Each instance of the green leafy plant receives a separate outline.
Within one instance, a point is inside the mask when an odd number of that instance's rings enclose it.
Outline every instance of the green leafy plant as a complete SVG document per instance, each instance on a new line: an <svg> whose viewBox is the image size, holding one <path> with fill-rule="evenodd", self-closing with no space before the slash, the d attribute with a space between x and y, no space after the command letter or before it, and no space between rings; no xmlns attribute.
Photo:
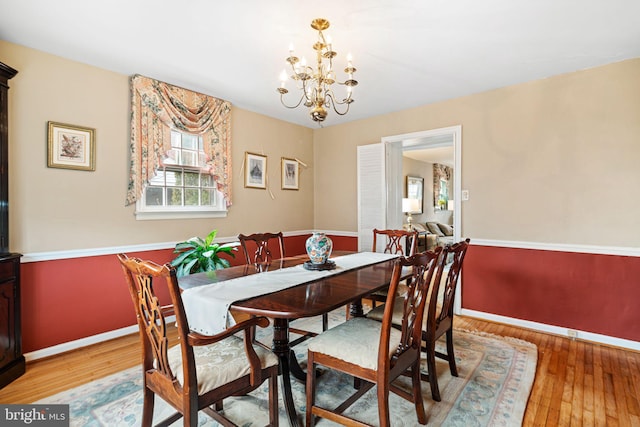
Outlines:
<svg viewBox="0 0 640 427"><path fill-rule="evenodd" d="M235 254L233 252L237 251L238 242L227 243L223 244L213 243L218 230L213 230L204 240L199 237L193 237L176 245L174 252L181 254L171 261L171 265L176 267L176 273L178 277L200 272L210 271L230 267L230 262L226 259L220 258L219 253L225 253L235 258Z"/></svg>

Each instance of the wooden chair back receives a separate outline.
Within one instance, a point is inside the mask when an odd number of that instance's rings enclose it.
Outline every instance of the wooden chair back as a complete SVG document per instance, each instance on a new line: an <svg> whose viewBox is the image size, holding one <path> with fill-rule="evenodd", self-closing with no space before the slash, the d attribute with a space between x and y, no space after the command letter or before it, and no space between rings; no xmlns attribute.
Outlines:
<svg viewBox="0 0 640 427"><path fill-rule="evenodd" d="M438 331L441 325L445 323L448 325L453 323L455 295L456 290L463 264L464 259L471 239L467 239L451 245L446 246L443 252L445 261L450 260L451 262L440 264L435 276L433 288L428 307L427 322L427 329L433 331Z"/></svg>
<svg viewBox="0 0 640 427"><path fill-rule="evenodd" d="M403 257L399 258L394 269L382 321L383 338L381 338L379 346L379 366L384 365L388 352L390 328L393 327L394 308L397 298L403 298L399 295L398 288L403 267L412 267L412 276L405 281L406 291L404 299L400 329L402 333L401 344L391 360L398 359L404 352L421 348L423 318L430 291L434 282L433 277L443 261L441 254L442 248L438 247L433 250L414 255L407 258Z"/></svg>
<svg viewBox="0 0 640 427"><path fill-rule="evenodd" d="M422 337L424 343L423 350L426 354L428 374L421 377L430 383L433 400L441 401L435 368L435 356L449 362L450 371L453 376L458 376L453 344L453 327L455 294L466 253L471 239L466 240L444 247L442 260L433 279L434 283L430 292L428 306L426 312ZM446 335L446 353L436 352L435 343L442 335ZM452 262L447 263L448 259Z"/></svg>
<svg viewBox="0 0 640 427"><path fill-rule="evenodd" d="M385 230L373 229L373 245L372 252L377 252L378 244L377 245L378 236L385 239L386 246L383 251L385 253L399 254L403 256L410 256L416 253L418 230L413 230L409 231L405 230L401 230L387 229ZM387 298L388 288L367 296L367 299L371 301L372 306L375 307L377 303L385 302ZM347 308L347 318L350 318L349 308Z"/></svg>
<svg viewBox="0 0 640 427"><path fill-rule="evenodd" d="M265 264L269 264L275 258L285 258L285 250L283 234L281 231L277 233L256 233L248 235L239 234L238 237L245 256L245 260L247 264L252 264L256 265ZM279 257L273 255L269 246L269 243L275 240L279 249Z"/></svg>
<svg viewBox="0 0 640 427"><path fill-rule="evenodd" d="M373 246L372 251L377 253L377 241L379 236L383 236L386 238L385 243L384 253L399 254L405 256L410 256L415 255L416 250L418 230L404 230L386 229L382 230L378 229L373 229Z"/></svg>
<svg viewBox="0 0 640 427"><path fill-rule="evenodd" d="M131 297L135 307L142 345L143 353L143 370L155 372L152 376L154 383L171 388L175 376L169 365L168 351L169 347L169 339L167 335L167 317L174 314L180 342L186 343L187 339L188 329L186 318L180 297L175 270L166 265L159 265L152 262L146 262L136 258L131 258L119 253L118 257L123 268ZM171 304L161 305L155 290L162 286L161 280L165 282L171 298ZM188 349L184 363L186 371L193 367L193 354ZM185 391L192 388L191 377L187 375L183 386Z"/></svg>

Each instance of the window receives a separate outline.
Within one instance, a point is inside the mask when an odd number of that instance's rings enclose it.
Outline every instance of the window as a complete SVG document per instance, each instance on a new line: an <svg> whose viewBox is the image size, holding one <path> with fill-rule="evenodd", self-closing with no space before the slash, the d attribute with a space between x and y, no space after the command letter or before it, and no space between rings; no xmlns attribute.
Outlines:
<svg viewBox="0 0 640 427"><path fill-rule="evenodd" d="M203 137L171 130L171 149L165 153L160 166L156 172L155 176L144 186L143 195L138 201L136 215L137 219L165 219L172 218L226 216L226 206L223 195L217 188L216 181L210 172L211 168L207 163L207 157L203 147Z"/></svg>

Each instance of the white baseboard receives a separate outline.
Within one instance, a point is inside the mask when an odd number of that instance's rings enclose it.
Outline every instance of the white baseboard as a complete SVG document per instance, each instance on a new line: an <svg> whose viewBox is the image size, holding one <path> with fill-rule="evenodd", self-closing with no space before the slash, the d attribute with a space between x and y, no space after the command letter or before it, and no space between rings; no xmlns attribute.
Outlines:
<svg viewBox="0 0 640 427"><path fill-rule="evenodd" d="M623 348L636 351L640 351L640 342L623 339L594 333L590 332L577 330L519 319L467 309L463 308L460 314L466 316L514 326L565 337Z"/></svg>
<svg viewBox="0 0 640 427"><path fill-rule="evenodd" d="M95 335L64 343L27 353L24 354L25 358L27 362L56 355L106 341L139 332L138 325L133 325L122 328ZM170 323L175 322L175 316L167 316L167 322Z"/></svg>
<svg viewBox="0 0 640 427"><path fill-rule="evenodd" d="M27 362L60 354L69 351L77 349L94 344L106 341L134 333L138 331L138 326L136 325L131 326L111 331L91 336L42 349L27 353L24 355Z"/></svg>

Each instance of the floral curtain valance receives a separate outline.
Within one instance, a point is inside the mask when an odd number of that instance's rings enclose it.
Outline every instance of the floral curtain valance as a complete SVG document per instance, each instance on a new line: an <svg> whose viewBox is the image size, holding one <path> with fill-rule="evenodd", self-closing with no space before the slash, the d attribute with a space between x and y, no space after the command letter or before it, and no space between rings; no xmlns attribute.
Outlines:
<svg viewBox="0 0 640 427"><path fill-rule="evenodd" d="M203 140L207 168L216 180L219 190L224 194L227 206L231 205L231 181L232 177L231 148L231 104L226 101L178 87L139 75L135 75L130 78L131 94L131 107L130 174L126 205L132 204L142 195L143 187L155 174L162 161L163 156L171 149L171 129L202 136Z"/></svg>

